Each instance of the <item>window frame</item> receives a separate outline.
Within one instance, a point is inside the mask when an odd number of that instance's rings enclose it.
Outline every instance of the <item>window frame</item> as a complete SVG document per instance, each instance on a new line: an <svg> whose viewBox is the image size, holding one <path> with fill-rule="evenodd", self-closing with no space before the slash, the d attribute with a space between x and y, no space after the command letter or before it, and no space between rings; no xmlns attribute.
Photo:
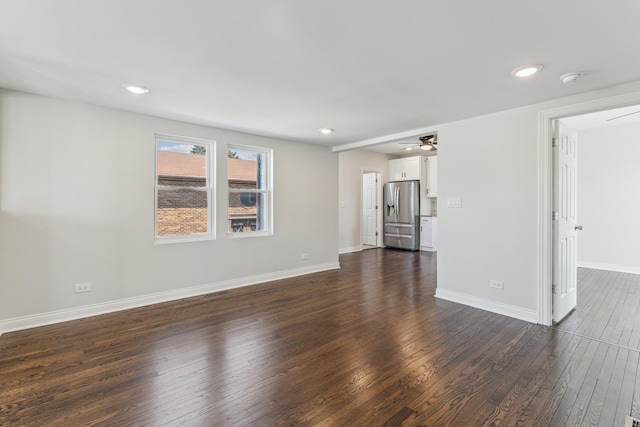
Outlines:
<svg viewBox="0 0 640 427"><path fill-rule="evenodd" d="M154 244L166 244L192 242L212 240L216 240L216 167L216 141L212 140L166 134L156 133L154 138ZM208 232L204 234L161 236L158 235L158 196L160 190L164 190L175 191L175 190L184 189L207 192L207 224ZM206 149L206 182L204 187L182 186L168 186L159 184L158 166L158 146L160 141L179 144L204 146Z"/></svg>
<svg viewBox="0 0 640 427"><path fill-rule="evenodd" d="M264 181L267 187L266 189L235 189L229 187L229 178L228 161L227 165L226 188L227 186L226 202L227 206L226 210L227 218L226 225L228 238L245 238L252 237L271 236L274 234L273 211L273 148L253 146L240 144L227 144L227 153L230 151L251 151L265 155L266 173L265 171ZM231 219L229 215L229 199L230 194L235 193L248 193L263 194L266 201L264 211L266 217L264 220L265 230L257 231L252 231L234 232L229 230L229 222Z"/></svg>

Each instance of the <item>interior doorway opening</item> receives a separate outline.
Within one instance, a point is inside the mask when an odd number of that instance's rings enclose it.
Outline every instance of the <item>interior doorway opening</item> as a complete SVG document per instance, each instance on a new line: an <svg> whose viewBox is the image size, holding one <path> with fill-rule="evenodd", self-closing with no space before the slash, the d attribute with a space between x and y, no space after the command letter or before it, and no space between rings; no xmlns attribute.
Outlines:
<svg viewBox="0 0 640 427"><path fill-rule="evenodd" d="M633 195L640 184L640 175L630 159L637 158L640 151L633 142L640 138L640 94L636 93L616 98L566 107L547 112L541 112L541 130L547 134L549 144L548 159L543 156L541 164L548 172L549 193L545 198L551 211L548 222L541 217L542 231L541 240L547 244L548 251L546 257L542 251L542 270L540 323L575 329L588 324L593 329L593 318L607 319L604 324L613 322L623 304L604 300L611 295L601 291L602 305L595 302L593 288L594 277L604 278L598 286L615 285L615 289L621 289L620 282L627 283L637 282L640 266L638 262L640 251L630 235L640 235L640 225L635 232L628 227L635 227L636 220L625 222L624 217L637 218L640 213L640 202L635 202ZM558 244L558 195L566 181L554 179L554 174L558 173L556 158L559 141L552 141L554 120L577 131L578 165L575 186L577 199L575 221L571 226L577 233L573 254L567 251L563 256L573 255L575 264L563 264ZM563 292L558 286L560 278L573 276L577 285L576 292L578 296L575 306L577 310L570 309L565 313L555 313L557 299ZM619 151L616 141L627 138L626 147ZM619 292L615 291L619 302L626 300ZM626 244L626 251L614 250L625 246L625 236L629 237ZM549 239L545 240L545 228L549 233ZM548 261L548 269L544 269L545 257ZM630 106L629 99L637 100ZM541 146L541 153L546 148Z"/></svg>

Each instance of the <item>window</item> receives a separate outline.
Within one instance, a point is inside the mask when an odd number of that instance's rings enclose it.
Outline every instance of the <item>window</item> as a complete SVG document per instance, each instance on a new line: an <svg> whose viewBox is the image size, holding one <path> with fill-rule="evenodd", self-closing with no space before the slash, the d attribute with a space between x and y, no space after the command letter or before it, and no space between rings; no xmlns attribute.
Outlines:
<svg viewBox="0 0 640 427"><path fill-rule="evenodd" d="M213 161L214 143L210 141L162 135L156 135L156 178L155 187L156 243L170 242L210 239L215 238L213 216L214 208Z"/></svg>
<svg viewBox="0 0 640 427"><path fill-rule="evenodd" d="M228 152L228 233L237 236L245 235L272 234L272 183L271 179L272 159L272 150L252 147L229 145Z"/></svg>

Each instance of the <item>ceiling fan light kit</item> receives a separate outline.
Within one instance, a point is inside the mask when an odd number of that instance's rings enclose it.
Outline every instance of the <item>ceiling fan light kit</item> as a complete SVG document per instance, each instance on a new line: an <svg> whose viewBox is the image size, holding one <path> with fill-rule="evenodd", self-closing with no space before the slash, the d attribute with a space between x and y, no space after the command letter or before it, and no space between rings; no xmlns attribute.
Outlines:
<svg viewBox="0 0 640 427"><path fill-rule="evenodd" d="M412 144L412 146L403 149L400 151L409 151L416 147L422 150L428 151L433 150L437 150L437 135L427 135L419 137L420 144L416 144L412 142L406 142L400 144Z"/></svg>

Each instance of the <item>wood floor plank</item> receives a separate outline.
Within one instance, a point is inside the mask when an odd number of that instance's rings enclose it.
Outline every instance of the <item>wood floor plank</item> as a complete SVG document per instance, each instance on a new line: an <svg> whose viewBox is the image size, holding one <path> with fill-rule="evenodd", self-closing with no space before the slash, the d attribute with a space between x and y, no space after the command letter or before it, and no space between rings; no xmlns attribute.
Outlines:
<svg viewBox="0 0 640 427"><path fill-rule="evenodd" d="M595 384L593 391L590 395L586 413L583 419L583 423L589 425L598 425L605 405L607 393L613 372L616 366L617 357L620 350L618 346L609 345L606 355Z"/></svg>
<svg viewBox="0 0 640 427"><path fill-rule="evenodd" d="M583 359L590 356L595 351L596 345L594 341L582 337L578 337L578 346L573 354L567 355L568 359L564 368L556 370L553 368L552 373L542 387L537 391L536 395L540 397L538 403L544 403L528 409L534 421L533 425L562 425L561 420L569 416L569 412L577 395L576 389L583 377L588 365Z"/></svg>
<svg viewBox="0 0 640 427"><path fill-rule="evenodd" d="M603 343L598 343L597 349L594 355L591 359L588 369L581 382L580 387L570 413L566 420L565 425L572 426L581 425L586 415L595 387L597 383L598 377L605 362L605 358L610 347L610 345Z"/></svg>
<svg viewBox="0 0 640 427"><path fill-rule="evenodd" d="M630 336L629 341L627 345L632 348L640 348L640 318L639 320L637 314L640 309L640 275L635 274L637 275L633 275L633 285L636 290L635 297L633 301L633 306L636 310L632 312L637 316L633 316L632 321L628 323L633 324L633 329Z"/></svg>
<svg viewBox="0 0 640 427"><path fill-rule="evenodd" d="M607 385L607 393L603 405L601 414L597 424L598 426L607 427L607 423L611 424L611 420L616 420L622 426L624 422L622 416L628 413L630 405L623 405L627 408L620 408L621 396L623 392L623 387L621 387L625 379L625 373L627 369L627 363L630 351L621 347L618 352L616 361L614 363L613 370L610 381Z"/></svg>
<svg viewBox="0 0 640 427"><path fill-rule="evenodd" d="M554 326L559 329L640 350L640 317L638 313L640 306L640 275L607 271L580 268L578 276L578 303L577 308L558 324Z"/></svg>
<svg viewBox="0 0 640 427"><path fill-rule="evenodd" d="M509 374L515 381L501 381L494 390L490 397L478 411L479 417L484 418L483 426L514 425L521 423L525 420L534 425L536 418L544 407L538 403L545 400L549 406L549 394L551 389L578 347L580 341L579 337L558 332L558 335L551 333L542 352L535 357L533 361L528 358L522 360L525 365L519 370L512 370Z"/></svg>
<svg viewBox="0 0 640 427"><path fill-rule="evenodd" d="M640 342L640 276L579 268L580 307L555 328L548 328L435 298L437 254L376 249L341 256L339 269L7 334L0 337L0 426L101 426L284 425L323 426L516 425L619 425L625 415L640 413L640 379L638 346Z"/></svg>

